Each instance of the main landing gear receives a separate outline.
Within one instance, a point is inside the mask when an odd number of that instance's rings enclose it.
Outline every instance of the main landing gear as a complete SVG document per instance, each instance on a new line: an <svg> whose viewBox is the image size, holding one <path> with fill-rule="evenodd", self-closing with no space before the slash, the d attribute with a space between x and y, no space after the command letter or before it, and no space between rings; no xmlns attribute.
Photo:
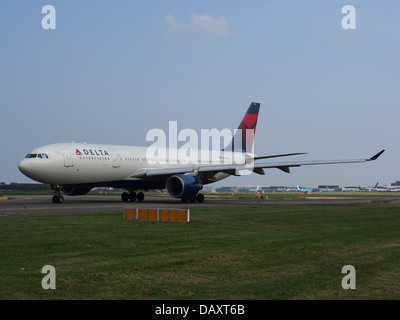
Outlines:
<svg viewBox="0 0 400 320"><path fill-rule="evenodd" d="M61 194L61 188L58 186L51 186L52 190L53 190L54 194L52 198L52 202L55 203L62 203L64 202L64 198Z"/></svg>
<svg viewBox="0 0 400 320"><path fill-rule="evenodd" d="M139 193L133 192L123 192L121 196L122 201L125 202L131 201L134 202L134 201L143 202L144 198L145 198L144 193L140 192Z"/></svg>
<svg viewBox="0 0 400 320"><path fill-rule="evenodd" d="M187 196L185 197L181 197L181 198L182 203L186 203L188 202L193 203L197 202L196 201L200 203L204 202L204 195L202 193L198 193L200 194Z"/></svg>
<svg viewBox="0 0 400 320"><path fill-rule="evenodd" d="M134 201L143 202L143 201L145 197L144 193L140 192L137 193L132 191L133 192L123 192L121 195L121 199L124 203L129 201L134 202ZM196 195L185 196L187 197L181 197L182 204L183 203L189 203L187 202L193 203L197 202L199 203L203 203L204 201L204 194L200 193Z"/></svg>

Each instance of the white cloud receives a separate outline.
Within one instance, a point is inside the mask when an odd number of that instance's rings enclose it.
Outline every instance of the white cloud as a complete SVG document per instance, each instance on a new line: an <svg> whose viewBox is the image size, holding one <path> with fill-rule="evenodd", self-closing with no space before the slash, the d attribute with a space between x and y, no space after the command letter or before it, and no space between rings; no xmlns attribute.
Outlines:
<svg viewBox="0 0 400 320"><path fill-rule="evenodd" d="M187 24L178 20L172 15L168 14L165 18L165 21L168 26L174 29L193 29L202 30L212 34L216 36L223 37L228 35L229 31L229 23L226 18L222 17L215 18L207 14L203 15L199 15L191 14L190 16L191 20L189 24Z"/></svg>
<svg viewBox="0 0 400 320"><path fill-rule="evenodd" d="M217 36L222 36L222 37L227 35L229 30L229 24L227 20L223 17L221 17L215 18L209 15L202 15L200 16L193 14L191 16L191 25L195 28L206 30L206 31L211 33Z"/></svg>
<svg viewBox="0 0 400 320"><path fill-rule="evenodd" d="M167 26L171 27L175 29L183 28L185 24L175 19L172 15L168 14L165 18L165 23L166 21Z"/></svg>

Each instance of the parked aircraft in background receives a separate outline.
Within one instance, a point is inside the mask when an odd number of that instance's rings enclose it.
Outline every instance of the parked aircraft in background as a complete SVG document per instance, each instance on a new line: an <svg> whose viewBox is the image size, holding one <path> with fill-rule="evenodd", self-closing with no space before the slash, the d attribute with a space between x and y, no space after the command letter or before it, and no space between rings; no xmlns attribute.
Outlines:
<svg viewBox="0 0 400 320"><path fill-rule="evenodd" d="M400 192L400 190L399 186L378 186L378 182L372 191L383 192Z"/></svg>
<svg viewBox="0 0 400 320"><path fill-rule="evenodd" d="M304 192L311 193L312 191L312 189L308 188L301 188L298 186L296 187L298 192Z"/></svg>
<svg viewBox="0 0 400 320"><path fill-rule="evenodd" d="M360 191L366 191L370 192L372 191L376 191L376 187L377 188L379 183L377 182L374 187L372 187L362 188L360 185L359 190Z"/></svg>
<svg viewBox="0 0 400 320"><path fill-rule="evenodd" d="M375 186L368 191L374 191L378 186L379 182L377 182Z"/></svg>
<svg viewBox="0 0 400 320"><path fill-rule="evenodd" d="M184 202L204 202L204 195L200 191L203 186L226 178L232 175L240 176L245 172L251 171L261 175L265 174L264 169L277 168L289 174L291 167L298 167L308 165L336 164L368 162L375 160L385 151L383 150L368 159L284 162L258 163L263 159L296 155L301 153L294 153L264 156L257 156L252 153L254 139L260 104L252 102L230 143L215 156L212 155L209 161L204 162L198 158L191 158L184 162L177 158L177 152L171 149L164 150L168 157L164 159L150 159L147 152L149 147L109 145L78 143L65 143L42 146L32 151L19 163L19 170L28 177L39 182L51 185L54 191L53 203L62 203L64 199L60 192L71 196L87 194L93 187L103 187L118 188L128 190L121 195L122 201L143 201L144 197L142 190L157 189L166 189L171 197L179 198ZM221 163L221 159L228 160ZM171 153L176 158L170 157Z"/></svg>
<svg viewBox="0 0 400 320"><path fill-rule="evenodd" d="M261 187L259 186L255 187L257 188L251 188L247 191L251 192L255 192L256 193L261 191Z"/></svg>
<svg viewBox="0 0 400 320"><path fill-rule="evenodd" d="M375 183L377 184L373 187L371 187L351 186L342 188L342 191L345 192L368 192L375 191L378 185L378 183Z"/></svg>

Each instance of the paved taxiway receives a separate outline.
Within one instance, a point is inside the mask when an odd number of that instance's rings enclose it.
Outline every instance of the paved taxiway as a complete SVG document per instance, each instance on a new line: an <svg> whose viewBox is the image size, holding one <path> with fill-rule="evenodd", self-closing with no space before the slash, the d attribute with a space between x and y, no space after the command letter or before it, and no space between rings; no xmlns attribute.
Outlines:
<svg viewBox="0 0 400 320"><path fill-rule="evenodd" d="M364 203L371 203L371 201L393 201L396 199L385 197L381 197L327 198L301 199L292 200L288 199L278 200L254 199L222 199L207 197L204 203L189 203L183 204L180 200L166 197L147 197L144 202L129 202L125 203L121 201L119 196L91 196L65 197L65 202L62 204L53 204L51 200L51 195L18 195L14 196L9 196L9 200L0 201L0 216L7 216L17 214L49 214L60 213L83 212L89 212L122 211L124 207L138 207L159 208L161 207L176 208L208 207L223 206L227 207L234 206L267 205L299 205L322 204L341 204Z"/></svg>

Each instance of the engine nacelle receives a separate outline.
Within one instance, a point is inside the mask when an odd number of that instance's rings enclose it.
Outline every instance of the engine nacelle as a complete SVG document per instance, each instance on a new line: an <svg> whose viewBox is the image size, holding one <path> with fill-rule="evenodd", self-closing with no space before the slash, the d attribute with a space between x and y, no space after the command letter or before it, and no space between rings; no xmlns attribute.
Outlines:
<svg viewBox="0 0 400 320"><path fill-rule="evenodd" d="M192 176L180 174L178 174L168 178L166 184L166 188L170 196L177 198L188 197L197 194L202 188L202 186L198 179Z"/></svg>
<svg viewBox="0 0 400 320"><path fill-rule="evenodd" d="M71 186L62 186L61 189L63 193L69 196L83 195L88 193L92 188L93 187Z"/></svg>

